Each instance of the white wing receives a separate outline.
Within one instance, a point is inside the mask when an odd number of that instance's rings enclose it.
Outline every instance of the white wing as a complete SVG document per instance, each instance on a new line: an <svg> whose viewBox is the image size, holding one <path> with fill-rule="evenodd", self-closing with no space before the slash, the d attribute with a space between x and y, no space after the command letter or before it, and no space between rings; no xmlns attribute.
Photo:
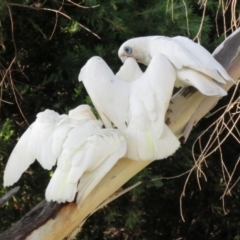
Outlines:
<svg viewBox="0 0 240 240"><path fill-rule="evenodd" d="M57 124L56 125L55 130L53 134L51 146L51 151L56 157L60 156L64 142L66 139L70 131L74 128L74 124L71 124L70 118L68 117L62 120Z"/></svg>
<svg viewBox="0 0 240 240"><path fill-rule="evenodd" d="M135 80L139 78L143 73L141 69L138 64L134 58L127 58L123 65L122 66L116 74L116 77L123 81L127 81L130 82Z"/></svg>
<svg viewBox="0 0 240 240"><path fill-rule="evenodd" d="M100 129L98 122L90 132L90 128L86 128L88 124L93 125L93 123L88 121L83 125L76 126L76 130L82 129L83 134L78 136L72 134L67 137L68 143L73 142L77 142L81 136L81 141L73 146L70 147L68 144L64 144L64 148L58 162L57 168L48 186L45 194L48 201L69 202L74 200L78 191L78 202L82 202L85 198L105 175L126 152L126 143L124 137L116 130L112 129ZM97 127L98 131L94 128Z"/></svg>
<svg viewBox="0 0 240 240"><path fill-rule="evenodd" d="M176 81L175 84L176 87L180 87L192 85L193 86L197 89L203 94L209 96L217 96L215 95L223 96L227 95L227 93L223 88L219 86L217 82L213 81L212 78L206 75L194 70L187 68L183 68L177 71L177 79L179 79L182 81Z"/></svg>
<svg viewBox="0 0 240 240"><path fill-rule="evenodd" d="M205 73L205 74L210 76L215 80L221 83L225 83L227 81L232 81L232 79L228 74L226 71L219 62L215 59L214 59L213 55L208 52L204 47L199 44L197 44L188 38L186 37L176 36L178 37L171 38L180 45L184 52L189 52L190 54L195 56L201 63L201 70L198 71ZM198 69L198 66L196 66L196 69L192 66L191 62L188 62L189 65L185 65L196 70L199 70ZM189 58L188 61L190 60Z"/></svg>
<svg viewBox="0 0 240 240"><path fill-rule="evenodd" d="M221 83L225 83L229 80L232 80L230 76L226 72L226 71L214 58L205 48L189 39L185 37L178 36L178 37L171 38L160 36L158 37L152 37L150 45L150 53L152 56L157 52L161 53L168 57L168 58L174 65L177 69L181 69L183 67L187 67L203 73L211 77L215 80Z"/></svg>
<svg viewBox="0 0 240 240"><path fill-rule="evenodd" d="M106 127L112 127L111 122L116 126L121 129L126 129L126 123L128 107L128 100L130 92L130 86L128 82L121 81L114 75L112 71L104 61L99 57L91 57L85 65L81 70L79 76L79 81L83 81L83 83L93 103L101 117Z"/></svg>
<svg viewBox="0 0 240 240"><path fill-rule="evenodd" d="M102 122L96 119L88 105L82 105L70 111L69 116L65 115L61 115L51 110L47 110L38 114L36 120L27 130L22 136L15 147L8 161L4 174L4 186L11 185L16 182L33 161L37 159L43 167L49 169L58 161L57 167L49 184L46 190L45 196L48 201L69 202L73 201L76 197L77 192L79 191L79 198L84 199L112 167L116 162L120 158L126 153L126 142L121 133L117 130L111 129L102 129ZM79 182L82 176L86 171L89 176L94 176L94 178L85 177L83 181L85 184L78 187Z"/></svg>
<svg viewBox="0 0 240 240"><path fill-rule="evenodd" d="M19 180L19 179L24 171L33 163L35 159L32 155L31 153L27 152L27 145L29 140L29 136L31 135L32 128L34 124L34 122L25 132L19 140L11 154L8 160L4 173L4 186L8 186L12 185Z"/></svg>
<svg viewBox="0 0 240 240"><path fill-rule="evenodd" d="M97 120L79 120L68 118L68 126L72 126L68 130L66 136L63 140L60 145L60 151L59 151L57 167L50 181L46 190L45 196L48 201L67 202L66 201L70 202L74 200L77 192L77 185L80 178L83 172L78 173L75 181L69 181L69 175L71 170L74 157L76 158L76 154L80 153L84 154L84 152L80 150L84 144L86 144L88 138L94 131L99 130L100 126ZM78 156L81 161L83 156L78 155ZM82 170L85 170L84 166L82 166ZM58 135L53 136L58 138Z"/></svg>
<svg viewBox="0 0 240 240"><path fill-rule="evenodd" d="M132 159L141 160L152 160L161 159L173 154L180 145L179 141L167 127L164 122L165 120L165 114L171 98L175 80L176 78L176 72L172 64L168 61L166 57L160 54L156 54L152 59L145 73L138 80L134 81L130 97L129 124L126 133L128 145L127 155L126 156ZM165 149L165 142L172 142L170 146Z"/></svg>
<svg viewBox="0 0 240 240"><path fill-rule="evenodd" d="M53 138L53 134L55 130L57 124L62 118L59 114L51 110L48 110L48 109L43 112L37 114L37 118L36 120L33 128L31 134L27 147L27 151L31 152L35 159L39 160L38 161L42 166L44 168L49 170L56 164L57 156L53 154L51 150ZM68 115L66 115L62 117L66 117Z"/></svg>
<svg viewBox="0 0 240 240"><path fill-rule="evenodd" d="M44 168L49 169L56 163L56 156L53 155L51 151L51 144L52 138L56 123L59 119L59 115L55 112L50 110L46 110L38 114L36 120L26 131L19 140L12 152L7 163L4 174L4 186L8 186L14 184L21 176L24 171L37 159Z"/></svg>
<svg viewBox="0 0 240 240"><path fill-rule="evenodd" d="M69 142L66 140L68 135L74 134L76 137L76 139L83 134L83 130L82 132L80 128L80 133L76 127L80 124L84 124L86 120L95 120L97 121L92 121L96 127L96 129L101 128L102 126L102 122L97 120L92 111L89 105L81 105L69 111L69 115L61 115L61 119L56 125L53 135L51 150L55 156L60 156L62 150L63 144L67 144ZM80 138L77 142L81 141L81 139ZM75 143L70 143L73 144Z"/></svg>
<svg viewBox="0 0 240 240"><path fill-rule="evenodd" d="M110 170L115 165L117 161L125 155L127 146L126 141L122 134L118 131L113 129L102 129L100 133L93 136L88 140L91 141L92 146L96 151L98 155L92 157L98 157L99 161L99 164L97 164L92 167L90 167L90 171L86 171L83 175L79 183L78 187L78 191L77 202L81 203L87 196Z"/></svg>

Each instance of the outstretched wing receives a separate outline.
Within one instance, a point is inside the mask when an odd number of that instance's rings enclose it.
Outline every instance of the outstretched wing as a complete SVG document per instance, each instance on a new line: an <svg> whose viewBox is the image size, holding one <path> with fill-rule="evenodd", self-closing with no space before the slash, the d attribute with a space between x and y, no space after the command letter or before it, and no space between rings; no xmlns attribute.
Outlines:
<svg viewBox="0 0 240 240"><path fill-rule="evenodd" d="M57 156L53 154L52 150L52 146L53 136L55 130L58 122L62 120L62 118L67 117L67 115L60 116L59 114L52 110L47 109L43 112L37 114L37 118L35 122L34 126L32 130L29 142L27 146L28 151L33 155L36 160L40 163L42 167L49 170L56 164Z"/></svg>
<svg viewBox="0 0 240 240"><path fill-rule="evenodd" d="M31 134L34 123L25 131L25 132L21 137L12 152L8 160L4 173L4 186L8 186L12 185L19 180L19 179L24 171L33 163L35 159L30 152L27 152L27 147Z"/></svg>
<svg viewBox="0 0 240 240"><path fill-rule="evenodd" d="M52 153L51 149L51 145L52 139L56 124L59 120L59 114L50 110L46 110L38 114L36 120L26 131L19 140L12 152L7 163L4 174L4 186L8 186L14 184L21 176L24 171L37 159L44 168L49 169L56 163L56 156Z"/></svg>
<svg viewBox="0 0 240 240"><path fill-rule="evenodd" d="M118 130L112 129L100 129L100 126L93 121L88 121L72 129L72 134L70 133L63 146L64 148L58 162L57 168L48 186L45 194L48 201L69 202L74 200L78 191L78 201L83 200L112 167L116 162L120 158L125 154L126 148L126 144L125 140ZM73 134L73 132L78 132L80 135ZM104 168L100 167L104 164ZM93 178L86 176L94 176Z"/></svg>
<svg viewBox="0 0 240 240"><path fill-rule="evenodd" d="M81 70L79 76L79 81L83 81L83 83L94 105L98 111L103 121L105 126L109 128L112 127L111 122L116 126L121 129L126 129L126 123L128 104L129 91L130 91L129 83L120 80L114 75L112 71L104 61L99 57L91 57L85 65Z"/></svg>
<svg viewBox="0 0 240 240"><path fill-rule="evenodd" d="M43 112L38 113L35 121L26 131L21 137L12 152L7 163L6 168L4 174L4 186L8 186L14 184L21 176L24 171L33 163L35 159L41 164L43 168L47 169L51 169L54 164L55 166L57 158L60 156L62 150L63 144L72 128L78 123L84 120L95 119L95 117L92 112L89 106L85 105L82 105L70 111L71 117L64 115L60 115L54 111L48 109ZM102 126L102 123L96 120L96 125L100 127Z"/></svg>

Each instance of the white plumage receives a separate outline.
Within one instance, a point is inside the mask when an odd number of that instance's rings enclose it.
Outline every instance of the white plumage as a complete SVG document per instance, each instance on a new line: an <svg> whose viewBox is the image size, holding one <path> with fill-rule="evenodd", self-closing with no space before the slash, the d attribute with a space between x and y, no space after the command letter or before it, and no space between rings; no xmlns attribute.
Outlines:
<svg viewBox="0 0 240 240"><path fill-rule="evenodd" d="M176 73L175 69L165 56L160 54L154 56L152 60L144 74L139 70L136 61L134 64L133 59L127 59L120 70L121 74L116 74L119 76L127 76L127 81L123 81L116 77L104 61L99 57L94 57L89 60L81 70L79 76L79 81L83 81L85 87L101 117L106 127L112 127L112 123L121 130L125 134L128 144L126 157L135 160L154 160L166 158L174 153L178 148L180 144L178 140L169 129L164 122L165 115L172 94ZM131 71L128 76L123 73L130 69ZM138 79L134 80L135 77L141 75ZM166 77L169 81L165 82Z"/></svg>
<svg viewBox="0 0 240 240"><path fill-rule="evenodd" d="M116 77L120 79L121 80L130 82L135 80L139 78L143 73L138 64L134 58L128 58L128 60L127 64L122 65L122 66L116 74Z"/></svg>
<svg viewBox="0 0 240 240"><path fill-rule="evenodd" d="M172 38L161 36L150 36L148 37L142 37L130 39L121 45L118 52L119 57L124 61L128 57L133 57L139 62L148 66L153 56L160 53L167 57L168 60L172 63L176 70L177 75L175 85L177 87L189 86L190 85L198 89L202 94L210 96L215 95L223 96L228 93L218 84L224 84L228 81L232 81L231 77L227 73L223 67L219 64L207 50L200 45L185 37L178 36ZM168 79L164 80L168 82Z"/></svg>
<svg viewBox="0 0 240 240"><path fill-rule="evenodd" d="M47 169L51 169L57 162L57 167L46 190L46 197L47 201L68 202L74 201L78 191L77 199L81 203L86 197L106 174L126 152L126 142L122 134L117 129L102 129L102 122L96 119L88 105L82 105L70 111L69 115L61 115L51 110L46 110L38 114L35 122L30 126L19 140L12 153L8 161L4 174L4 186L9 186L16 182L33 161L37 159L42 166Z"/></svg>

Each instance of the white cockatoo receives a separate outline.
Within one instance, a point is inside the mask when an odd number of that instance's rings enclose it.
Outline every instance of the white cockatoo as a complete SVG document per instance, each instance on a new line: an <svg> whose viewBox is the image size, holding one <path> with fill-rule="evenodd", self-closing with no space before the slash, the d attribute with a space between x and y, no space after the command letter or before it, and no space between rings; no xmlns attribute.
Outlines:
<svg viewBox="0 0 240 240"><path fill-rule="evenodd" d="M203 94L209 96L217 95L222 96L226 95L228 93L218 84L224 84L228 81L233 81L226 71L205 48L186 37L179 36L170 38L171 37L159 36L150 36L144 37L133 38L123 43L119 49L118 54L123 63L127 57L133 57L138 62L148 66L151 60L155 55L160 53L167 57L168 60L172 63L176 70L177 75L175 83L175 87L192 86L199 90ZM168 82L168 79L164 80Z"/></svg>
<svg viewBox="0 0 240 240"><path fill-rule="evenodd" d="M127 59L117 75L125 77L124 72L130 70L124 80L118 79L102 58L98 57L92 57L81 70L79 76L79 81L82 81L93 103L107 128L112 127L112 123L125 134L127 142L127 152L125 157L135 160L154 160L166 158L171 155L179 148L180 144L178 140L164 122L165 116L172 94L176 73L175 69L165 56L159 54L154 56L146 71L142 74L135 60L132 58ZM136 75L140 76L135 80ZM169 79L166 83L165 79Z"/></svg>
<svg viewBox="0 0 240 240"><path fill-rule="evenodd" d="M57 167L48 185L45 195L47 201L68 202L74 201L78 192L77 201L82 202L86 197L121 157L123 157L126 151L126 141L120 131L115 129L102 129L102 122L96 119L88 105L81 105L70 111L68 115L60 115L54 111L48 110L37 114L37 119L25 132L19 140L12 152L9 158L4 174L4 186L8 186L14 184L21 176L24 171L37 159L44 169L51 169L57 163Z"/></svg>

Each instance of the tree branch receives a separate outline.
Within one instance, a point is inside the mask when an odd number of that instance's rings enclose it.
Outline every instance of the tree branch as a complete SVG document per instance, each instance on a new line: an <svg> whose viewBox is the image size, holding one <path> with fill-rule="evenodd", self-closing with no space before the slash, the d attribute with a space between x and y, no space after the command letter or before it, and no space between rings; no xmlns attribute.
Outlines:
<svg viewBox="0 0 240 240"><path fill-rule="evenodd" d="M0 199L0 207L4 205L5 203L6 202L19 191L20 187L18 186L12 189L2 197Z"/></svg>
<svg viewBox="0 0 240 240"><path fill-rule="evenodd" d="M41 226L50 219L54 219L54 218L64 204L58 204L54 202L48 202L44 200L38 204L19 221L13 226L4 232L0 235L0 239L22 240L26 239L27 236L35 229L36 229Z"/></svg>

